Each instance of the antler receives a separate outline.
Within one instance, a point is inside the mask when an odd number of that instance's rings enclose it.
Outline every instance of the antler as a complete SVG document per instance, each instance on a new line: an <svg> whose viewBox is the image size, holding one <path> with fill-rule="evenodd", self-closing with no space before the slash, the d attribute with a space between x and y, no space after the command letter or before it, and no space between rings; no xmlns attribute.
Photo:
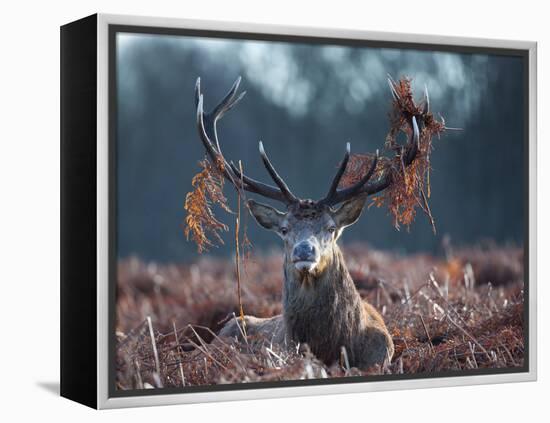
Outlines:
<svg viewBox="0 0 550 423"><path fill-rule="evenodd" d="M259 152L264 165L276 185L274 186L258 181L241 173L240 169L231 161L227 162L221 150L216 128L217 122L221 118L243 98L246 92L236 95L241 81L240 76L226 95L210 113L204 113L203 106L203 96L200 89L200 78L197 79L195 90L195 100L197 111L197 124L200 137L210 159L223 173L226 179L232 183L236 189L250 192L285 203L289 205L301 201L291 191L282 178L277 172L268 157L261 141L259 143ZM319 203L332 206L362 194L371 195L386 189L392 182L392 174L390 169L386 168L376 180L370 181L375 173L379 158L379 154L377 150L368 170L362 178L351 186L341 189L337 189L346 170L350 156L350 143L347 143L345 155L337 172L334 177L327 195ZM399 155L405 168L409 166L416 158L419 148L420 134L417 119L422 119L429 111L429 99L426 87L424 105L421 112L415 115L403 109L403 113L411 128L411 136L406 145L400 148ZM389 76L388 81L393 98L396 102L401 103L397 85Z"/></svg>
<svg viewBox="0 0 550 423"><path fill-rule="evenodd" d="M325 198L319 201L325 204L332 206L362 194L372 195L386 189L392 182L392 176L389 169L384 170L381 176L376 181L369 181L375 172L379 157L378 149L368 171L360 180L349 187L338 190L339 183L346 170L350 155L350 144L347 142L345 155L337 172L334 177L329 190ZM413 115L408 117L411 128L411 136L406 146L400 148L400 153L404 167L410 166L416 157L419 147L420 134L416 116ZM395 82L389 77L388 81L394 101L401 102ZM425 98L423 114L429 113L429 99L427 89L425 87Z"/></svg>
<svg viewBox="0 0 550 423"><path fill-rule="evenodd" d="M239 76L230 90L215 108L209 113L204 114L203 103L203 96L200 89L200 78L197 79L195 90L195 102L197 110L197 127L202 142L211 161L220 168L226 179L232 183L237 190L243 190L261 195L284 203L288 205L299 201L276 171L265 152L261 140L259 144L260 155L268 172L278 187L260 182L241 173L233 162L227 162L221 150L217 132L217 121L222 118L224 114L236 105L244 97L246 91L236 96L241 80ZM217 164L221 161L221 165Z"/></svg>

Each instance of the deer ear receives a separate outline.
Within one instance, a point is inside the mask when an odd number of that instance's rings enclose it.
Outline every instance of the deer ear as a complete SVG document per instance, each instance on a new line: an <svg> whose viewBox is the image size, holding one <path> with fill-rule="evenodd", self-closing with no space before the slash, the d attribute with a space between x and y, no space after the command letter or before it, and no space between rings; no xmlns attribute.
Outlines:
<svg viewBox="0 0 550 423"><path fill-rule="evenodd" d="M351 225L355 223L359 218L364 207L366 201L367 195L360 195L343 203L337 210L333 212L333 218L338 228L343 228Z"/></svg>
<svg viewBox="0 0 550 423"><path fill-rule="evenodd" d="M285 216L285 214L268 205L256 202L252 200L248 200L247 203L249 209L251 213L254 217L257 222L263 227L270 230L278 230L282 221Z"/></svg>

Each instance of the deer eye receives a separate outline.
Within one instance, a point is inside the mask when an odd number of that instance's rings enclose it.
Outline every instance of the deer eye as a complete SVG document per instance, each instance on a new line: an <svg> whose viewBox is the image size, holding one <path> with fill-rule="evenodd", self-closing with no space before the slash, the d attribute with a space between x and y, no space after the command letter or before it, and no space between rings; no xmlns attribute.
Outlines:
<svg viewBox="0 0 550 423"><path fill-rule="evenodd" d="M286 227L282 227L281 226L280 231L282 235L286 235L288 232L288 228Z"/></svg>
<svg viewBox="0 0 550 423"><path fill-rule="evenodd" d="M331 226L327 229L328 231L328 232L332 234L336 232L336 228L335 226Z"/></svg>

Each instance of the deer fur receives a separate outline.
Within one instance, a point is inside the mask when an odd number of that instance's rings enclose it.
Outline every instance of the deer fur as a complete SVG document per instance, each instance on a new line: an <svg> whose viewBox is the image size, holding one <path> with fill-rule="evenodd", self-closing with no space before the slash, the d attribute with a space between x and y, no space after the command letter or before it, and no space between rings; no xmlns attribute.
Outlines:
<svg viewBox="0 0 550 423"><path fill-rule="evenodd" d="M298 271L291 259L290 249L285 249L283 297L283 314L268 319L246 316L245 321L247 336L259 336L280 344L285 344L289 341L300 343L307 343L312 352L320 359L329 365L340 359L342 347L346 349L351 366L366 369L377 364L383 364L385 360L391 361L394 351L393 342L381 316L372 305L361 298L348 271L341 251L336 242L332 242L329 248L329 252L323 255L314 273ZM221 330L220 335L240 338L242 334L234 318ZM302 210L298 218L303 220L306 213ZM359 214L362 207L361 200L354 202L359 204ZM310 218L317 219L314 213ZM352 217L354 222L358 215Z"/></svg>
<svg viewBox="0 0 550 423"><path fill-rule="evenodd" d="M370 304L362 300L347 269L341 252L336 242L344 229L357 221L365 204L366 196L381 192L392 184L391 166L377 172L378 150L369 167L358 181L342 188L341 182L350 158L350 144L346 144L346 152L325 197L317 201L301 199L294 195L272 164L261 142L259 144L259 153L265 167L276 186L263 183L248 176L232 162L228 162L222 154L216 128L217 121L243 98L244 93L237 94L241 80L239 76L223 100L208 113L205 113L200 77L195 84L196 125L202 142L211 163L222 163L218 170L243 196L245 191L283 203L287 206L286 212L281 212L270 206L248 200L248 207L258 223L265 228L276 232L284 242L285 259L282 315L267 319L245 316L245 330L248 335L258 335L282 344L290 341L308 344L312 352L328 364L339 359L343 346L346 350L350 365L365 369L392 359L394 350L393 343L381 316ZM412 100L402 101L396 82L389 77L388 81L395 104L401 108L410 130L409 142L398 151L402 167L410 166L419 152L420 131L418 121L422 126L429 113L429 98L426 91L423 107L404 108ZM237 319L233 319L219 332L223 336L240 337L242 332Z"/></svg>

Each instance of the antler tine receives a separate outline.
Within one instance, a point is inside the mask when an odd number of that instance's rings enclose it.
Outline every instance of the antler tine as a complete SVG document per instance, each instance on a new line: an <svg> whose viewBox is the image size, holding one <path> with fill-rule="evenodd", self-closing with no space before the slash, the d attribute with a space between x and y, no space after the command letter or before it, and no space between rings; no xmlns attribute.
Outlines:
<svg viewBox="0 0 550 423"><path fill-rule="evenodd" d="M341 190L336 191L331 197L328 197L323 200L322 201L329 205L334 205L347 200L357 195L362 193L365 185L372 177L376 169L379 157L379 152L377 149L375 155L369 169L365 175L358 181L349 187Z"/></svg>
<svg viewBox="0 0 550 423"><path fill-rule="evenodd" d="M411 121L412 131L410 139L404 152L403 163L405 167L411 164L418 152L419 148L420 134L417 122L415 116L412 116ZM392 183L391 173L386 170L381 178L365 185L361 191L370 195L378 193L388 187Z"/></svg>
<svg viewBox="0 0 550 423"><path fill-rule="evenodd" d="M215 108L209 113L204 113L204 101L200 85L200 78L197 78L195 89L195 103L197 111L197 126L200 138L206 150L208 156L213 163L217 163L222 159L224 177L234 185L237 190L244 190L254 193L288 204L297 200L283 182L284 189L280 186L278 188L255 180L241 173L239 169L232 163L228 163L222 153L217 135L216 125L218 120L228 111L238 103L244 96L246 92L236 95L241 80L240 76L235 82L229 91ZM275 173L278 179L273 179L278 183L283 180ZM274 170L268 160L268 162L274 173Z"/></svg>
<svg viewBox="0 0 550 423"><path fill-rule="evenodd" d="M260 155L265 166L268 172L273 180L279 188L281 192L287 201L288 204L295 203L299 201L297 197L292 193L280 175L276 171L274 167L270 161L264 149L262 142L260 140L259 145L259 149Z"/></svg>
<svg viewBox="0 0 550 423"><path fill-rule="evenodd" d="M404 161L405 166L409 165L415 158L419 148L420 133L416 118L414 115L411 119L412 132L407 151L405 156Z"/></svg>
<svg viewBox="0 0 550 423"><path fill-rule="evenodd" d="M233 172L237 177L238 179L243 181L246 190L251 192L286 203L286 199L278 188L272 186L256 180L247 176L247 175L241 173L239 168L231 161L229 164Z"/></svg>
<svg viewBox="0 0 550 423"><path fill-rule="evenodd" d="M400 100L400 96L399 95L396 87L397 85L396 83L391 76L391 75L388 74L387 77L387 81L391 91L393 97L395 101L399 101Z"/></svg>
<svg viewBox="0 0 550 423"><path fill-rule="evenodd" d="M321 201L331 206L342 202L361 194L365 194L370 195L375 194L385 189L390 185L392 181L390 172L386 170L381 177L374 181L369 182L375 172L379 158L379 151L377 150L375 156L367 173L357 182L351 186L341 190L337 190L332 196L328 196ZM420 134L416 118L414 115L411 119L412 132L410 139L403 153L403 162L405 166L410 165L417 155L419 147Z"/></svg>
<svg viewBox="0 0 550 423"><path fill-rule="evenodd" d="M428 90L426 85L424 85L424 102L423 113L424 115L430 112L430 102L429 97Z"/></svg>
<svg viewBox="0 0 550 423"><path fill-rule="evenodd" d="M236 99L235 96L241 82L241 77L239 76L229 91L214 109L211 113L216 119L220 119L220 118L243 98L247 91L242 92Z"/></svg>
<svg viewBox="0 0 550 423"><path fill-rule="evenodd" d="M219 160L223 160L224 164L223 168L225 177L230 180L237 188L239 188L238 183L235 179L235 175L231 172L229 167L223 156L216 148L213 144L208 135L206 130L204 121L203 100L203 96L199 90L197 105L197 124L199 135L209 157L214 164ZM196 85L199 86L199 80Z"/></svg>
<svg viewBox="0 0 550 423"><path fill-rule="evenodd" d="M347 200L359 194L375 194L387 188L391 183L391 175L389 171L385 170L381 177L374 181L369 182L375 172L379 157L378 149L367 173L357 182L351 186L338 191L337 187L349 161L349 145L346 154L346 155L334 179L328 194L321 202L331 206ZM419 148L420 133L417 122L416 117L412 116L410 123L412 130L411 137L406 147L402 153L404 166L408 166L415 158ZM387 80L394 101L398 102L402 101L398 90L398 85L388 73ZM425 97L423 115L429 111L429 100L427 88L425 88Z"/></svg>
<svg viewBox="0 0 550 423"><path fill-rule="evenodd" d="M195 107L198 109L201 93L200 92L200 77L198 77L196 81L194 92L195 96Z"/></svg>
<svg viewBox="0 0 550 423"><path fill-rule="evenodd" d="M351 147L349 141L346 144L346 150L344 158L341 163L338 170L335 175L332 182L328 192L324 199L322 200L326 203L330 203L332 199L335 195L341 179L347 167L348 161L349 163L350 153Z"/></svg>
<svg viewBox="0 0 550 423"><path fill-rule="evenodd" d="M206 122L205 127L206 131L209 136L214 138L215 143L218 153L221 154L221 150L217 134L216 125L218 120L222 118L224 114L238 103L243 98L247 91L242 92L236 99L235 97L241 81L240 75L233 84L230 90L218 104L210 113L206 113L202 109L203 119ZM200 88L200 77L198 76L195 87L195 102L197 108L202 94ZM210 135L208 132L210 129Z"/></svg>

